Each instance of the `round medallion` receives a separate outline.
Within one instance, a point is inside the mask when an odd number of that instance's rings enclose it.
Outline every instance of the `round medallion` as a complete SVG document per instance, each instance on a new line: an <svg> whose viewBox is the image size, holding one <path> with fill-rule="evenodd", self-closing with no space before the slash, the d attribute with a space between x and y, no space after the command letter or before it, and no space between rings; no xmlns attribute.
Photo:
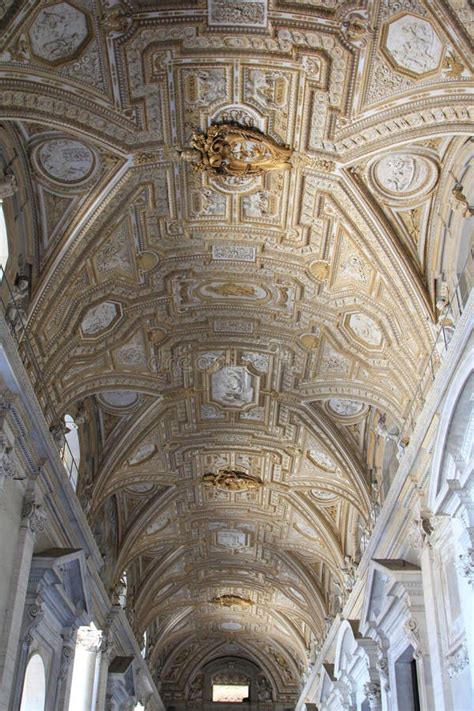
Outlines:
<svg viewBox="0 0 474 711"><path fill-rule="evenodd" d="M109 408L116 409L127 409L133 406L137 403L139 396L135 391L117 390L115 391L109 391L103 392L98 396L101 403L102 404Z"/></svg>
<svg viewBox="0 0 474 711"><path fill-rule="evenodd" d="M329 409L331 411L335 414L339 416L346 417L352 417L361 413L364 408L364 404L356 401L349 400L343 399L331 398L328 403Z"/></svg>
<svg viewBox="0 0 474 711"><path fill-rule="evenodd" d="M36 156L40 169L48 178L57 182L71 184L78 184L88 179L95 169L96 161L93 151L87 146L81 142L67 138L49 139L41 144L37 151Z"/></svg>
<svg viewBox="0 0 474 711"><path fill-rule="evenodd" d="M128 460L129 465L136 465L141 463L152 457L151 456L155 453L156 446L152 443L141 443L137 448Z"/></svg>
<svg viewBox="0 0 474 711"><path fill-rule="evenodd" d="M145 494L150 492L154 488L154 484L150 483L139 483L137 484L133 484L127 487L128 491L135 494Z"/></svg>
<svg viewBox="0 0 474 711"><path fill-rule="evenodd" d="M311 491L311 495L316 499L325 501L327 500L331 500L336 498L336 494L333 494L335 493L320 489L314 489L312 490Z"/></svg>
<svg viewBox="0 0 474 711"><path fill-rule="evenodd" d="M369 171L370 179L376 189L387 198L393 200L405 200L409 198L417 198L430 192L436 184L438 176L437 166L433 160L423 155L413 152L398 151L384 156L373 162Z"/></svg>
<svg viewBox="0 0 474 711"><path fill-rule="evenodd" d="M324 470L329 471L335 471L336 467L336 464L332 458L328 454L321 450L311 449L308 453L312 461L319 467Z"/></svg>

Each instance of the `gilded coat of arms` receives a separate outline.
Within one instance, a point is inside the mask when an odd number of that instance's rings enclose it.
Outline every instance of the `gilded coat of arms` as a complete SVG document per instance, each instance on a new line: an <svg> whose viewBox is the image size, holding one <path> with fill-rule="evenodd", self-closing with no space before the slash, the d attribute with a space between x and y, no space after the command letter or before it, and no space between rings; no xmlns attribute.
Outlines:
<svg viewBox="0 0 474 711"><path fill-rule="evenodd" d="M286 169L290 167L289 160L292 154L292 149L278 144L272 139L253 128L245 128L232 124L224 123L211 125L205 135L194 131L192 138L192 147L181 151L181 158L191 163L196 170L224 176L244 177L257 176L269 171Z"/></svg>

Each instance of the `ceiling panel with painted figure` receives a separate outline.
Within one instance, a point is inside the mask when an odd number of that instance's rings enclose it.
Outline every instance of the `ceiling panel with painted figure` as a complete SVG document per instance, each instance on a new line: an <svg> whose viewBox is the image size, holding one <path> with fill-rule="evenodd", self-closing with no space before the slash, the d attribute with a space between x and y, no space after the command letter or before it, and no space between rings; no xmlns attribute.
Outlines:
<svg viewBox="0 0 474 711"><path fill-rule="evenodd" d="M385 477L389 447L392 473L411 435L414 398L436 327L436 301L447 258L459 261L448 234L472 214L463 186L473 114L469 104L472 70L463 2L340 3L329 0L193 0L183 3L74 1L38 4L28 14L8 2L0 19L0 120L9 120L31 191L27 204L34 227L23 236L22 257L30 272L29 331L59 412L78 413L83 450L78 493L104 556L103 580L115 603L122 601L138 640L148 631L146 655L169 705L186 699L190 682L204 661L237 654L256 662L274 679L280 699L290 705L328 625L355 584L358 563L388 487ZM9 73L21 78L21 88L11 92Z"/></svg>

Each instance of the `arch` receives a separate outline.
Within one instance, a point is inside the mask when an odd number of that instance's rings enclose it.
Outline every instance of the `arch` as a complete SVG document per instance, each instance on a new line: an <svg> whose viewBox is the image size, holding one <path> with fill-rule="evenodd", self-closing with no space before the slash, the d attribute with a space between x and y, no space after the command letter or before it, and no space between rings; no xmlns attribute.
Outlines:
<svg viewBox="0 0 474 711"><path fill-rule="evenodd" d="M46 699L46 676L44 664L40 653L34 653L30 658L27 665L23 686L21 701L20 711L45 711Z"/></svg>

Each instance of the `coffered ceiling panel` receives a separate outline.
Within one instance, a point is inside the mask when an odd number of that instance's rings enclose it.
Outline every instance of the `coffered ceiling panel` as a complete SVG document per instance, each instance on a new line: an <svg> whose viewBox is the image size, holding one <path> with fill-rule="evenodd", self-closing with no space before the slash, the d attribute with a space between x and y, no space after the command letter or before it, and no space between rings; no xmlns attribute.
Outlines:
<svg viewBox="0 0 474 711"><path fill-rule="evenodd" d="M104 580L112 592L127 570L127 613L138 636L150 633L148 660L159 676L164 700L183 699L193 675L206 660L235 655L255 661L273 678L282 701L294 701L310 654L342 602L351 562L358 558L377 494L384 486L376 424L382 416L406 443L411 433L408 413L431 345L442 219L438 202L445 175L472 129L469 25L464 4L416 0L343 3L330 0L206 0L161 2L3 2L0 18L0 121L12 126L30 182L35 219L28 250L33 282L28 328L59 412L77 412L84 458L78 492L105 557ZM232 171L192 165L191 149L217 124L244 130ZM262 145L280 152L281 162L252 171Z"/></svg>

